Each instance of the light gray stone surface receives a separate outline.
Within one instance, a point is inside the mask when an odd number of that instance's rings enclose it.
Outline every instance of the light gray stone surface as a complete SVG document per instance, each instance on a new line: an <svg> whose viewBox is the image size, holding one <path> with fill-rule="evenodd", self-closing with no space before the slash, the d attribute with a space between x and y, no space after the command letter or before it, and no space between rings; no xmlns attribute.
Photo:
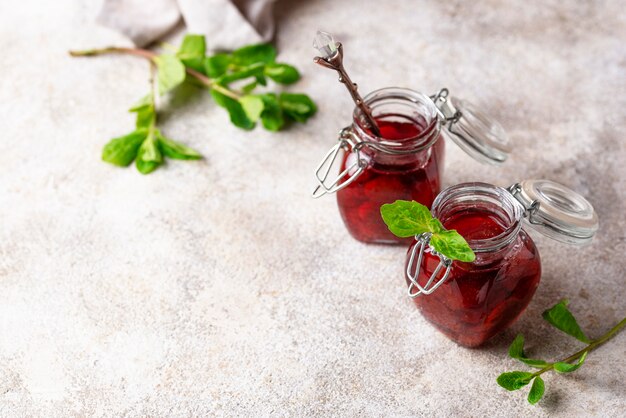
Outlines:
<svg viewBox="0 0 626 418"><path fill-rule="evenodd" d="M47 2L2 0L0 10L0 365L0 416L17 416L501 416L625 416L625 334L593 353L580 370L569 376L546 375L547 396L536 407L526 404L526 390L509 394L494 383L499 372L521 368L505 353L516 332L525 332L531 354L554 359L580 346L542 323L540 313L564 296L591 337L600 335L625 315L626 225L625 14L619 1L558 2L330 1L279 3L280 30L277 39L281 60L297 64L304 79L292 89L309 92L319 103L319 114L309 123L278 134L232 128L225 113L202 96L168 116L163 131L201 150L207 160L197 163L175 162L147 177L99 162L100 149L107 139L130 131L133 121L125 109L147 90L147 64L133 57L69 58L66 50L125 43L119 35L92 23L100 2L69 0ZM363 92L386 86L405 86L430 93L445 85L458 95L480 103L505 125L515 144L515 153L503 168L484 167L449 143L445 185L477 179L503 185L525 178L550 177L586 195L595 204L602 223L592 246L579 250L537 236L544 267L542 282L527 311L515 325L480 349L467 350L446 339L421 318L405 295L402 248L363 245L347 237L332 197L312 201L312 169L334 140L337 130L349 122L352 105L333 74L312 64L311 38L318 27L334 32L345 44L348 66Z"/></svg>

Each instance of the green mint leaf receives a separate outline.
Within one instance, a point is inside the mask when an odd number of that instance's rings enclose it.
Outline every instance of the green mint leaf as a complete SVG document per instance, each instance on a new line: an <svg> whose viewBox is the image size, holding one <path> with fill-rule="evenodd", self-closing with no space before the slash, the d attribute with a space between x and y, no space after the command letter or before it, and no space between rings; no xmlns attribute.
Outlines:
<svg viewBox="0 0 626 418"><path fill-rule="evenodd" d="M158 144L154 135L154 132L150 132L139 148L135 162L138 171L144 174L148 174L155 170L162 162L162 155L159 149Z"/></svg>
<svg viewBox="0 0 626 418"><path fill-rule="evenodd" d="M497 383L502 387L510 391L517 390L527 385L530 381L533 375L532 373L528 372L515 371L511 372L502 373L497 379Z"/></svg>
<svg viewBox="0 0 626 418"><path fill-rule="evenodd" d="M183 144L165 137L159 133L157 137L161 151L166 156L173 159L186 160L197 160L202 158L201 154L195 150Z"/></svg>
<svg viewBox="0 0 626 418"><path fill-rule="evenodd" d="M564 362L558 362L554 363L554 368L557 372L562 373L569 373L574 371L581 367L587 357L588 351L585 351L579 358L577 362L573 364L568 363Z"/></svg>
<svg viewBox="0 0 626 418"><path fill-rule="evenodd" d="M537 359L521 358L517 360L519 360L524 363L532 367L536 368L541 369L551 364L543 360Z"/></svg>
<svg viewBox="0 0 626 418"><path fill-rule="evenodd" d="M285 119L277 97L275 94L269 93L261 95L261 97L264 103L264 108L261 114L261 120L264 128L270 131L279 131L285 125Z"/></svg>
<svg viewBox="0 0 626 418"><path fill-rule="evenodd" d="M235 81L251 77L254 77L257 82L259 82L259 79L264 79L264 64L260 63L256 63L249 66L245 67L238 71L222 75L222 76L217 79L218 84L226 85L234 81Z"/></svg>
<svg viewBox="0 0 626 418"><path fill-rule="evenodd" d="M164 94L181 84L185 79L186 72L184 64L179 59L172 55L164 54L154 58L154 61L157 66L158 72L158 84L159 94L163 95Z"/></svg>
<svg viewBox="0 0 626 418"><path fill-rule="evenodd" d="M137 114L136 123L136 128L139 129L143 128L147 129L151 126L156 122L156 114L154 106L154 100L152 94L153 93L149 93L133 105L129 110L129 111Z"/></svg>
<svg viewBox="0 0 626 418"><path fill-rule="evenodd" d="M314 102L305 94L281 93L279 97L279 103L285 115L294 120L303 123L316 113L317 108Z"/></svg>
<svg viewBox="0 0 626 418"><path fill-rule="evenodd" d="M206 47L205 38L203 35L199 35L188 34L184 38L182 43L177 53L177 57L182 60L194 58L203 58L206 53Z"/></svg>
<svg viewBox="0 0 626 418"><path fill-rule="evenodd" d="M438 233L446 231L446 230L441 223L437 218L433 218L428 222L429 230L433 233Z"/></svg>
<svg viewBox="0 0 626 418"><path fill-rule="evenodd" d="M537 376L533 381L528 397L528 402L533 405L537 403L542 397L545 391L545 387L544 382L540 376Z"/></svg>
<svg viewBox="0 0 626 418"><path fill-rule="evenodd" d="M231 57L228 55L223 53L219 53L209 57L204 58L204 69L205 74L212 78L218 78L226 73L228 67L231 62Z"/></svg>
<svg viewBox="0 0 626 418"><path fill-rule="evenodd" d="M256 74L255 77L257 83L262 86L267 86L267 82L266 78L264 74Z"/></svg>
<svg viewBox="0 0 626 418"><path fill-rule="evenodd" d="M206 50L205 37L202 35L186 35L176 55L183 63L186 66L202 73L205 73L204 61Z"/></svg>
<svg viewBox="0 0 626 418"><path fill-rule="evenodd" d="M245 46L234 51L232 53L233 60L236 65L248 65L261 62L262 63L267 63L275 61L276 55L276 50L271 44L257 44L253 45Z"/></svg>
<svg viewBox="0 0 626 418"><path fill-rule="evenodd" d="M148 107L153 107L153 100L152 93L149 93L143 97L134 104L132 106L129 110L129 112L137 112Z"/></svg>
<svg viewBox="0 0 626 418"><path fill-rule="evenodd" d="M264 102L262 98L258 96L252 95L243 96L239 101L249 119L254 122L258 121L264 109Z"/></svg>
<svg viewBox="0 0 626 418"><path fill-rule="evenodd" d="M471 262L475 260L476 256L464 238L455 230L449 230L440 232L433 233L430 240L430 244L436 251L450 259L465 262Z"/></svg>
<svg viewBox="0 0 626 418"><path fill-rule="evenodd" d="M518 359L524 357L524 351L523 353L524 345L524 338L522 334L518 334L514 340L511 344L509 348L509 356L514 359Z"/></svg>
<svg viewBox="0 0 626 418"><path fill-rule="evenodd" d="M136 129L149 129L156 121L156 113L152 107L147 107L137 111L136 124Z"/></svg>
<svg viewBox="0 0 626 418"><path fill-rule="evenodd" d="M137 130L127 135L113 139L106 144L103 148L102 155L102 159L107 162L119 166L128 166L135 158L138 152L140 146L147 136L147 130Z"/></svg>
<svg viewBox="0 0 626 418"><path fill-rule="evenodd" d="M241 90L244 94L248 94L254 90L258 85L258 83L257 81L253 81L245 85L241 88Z"/></svg>
<svg viewBox="0 0 626 418"><path fill-rule="evenodd" d="M236 100L229 97L212 89L210 92L216 103L227 110L229 114L231 122L236 126L248 130L254 129L255 122L249 119L241 104Z"/></svg>
<svg viewBox="0 0 626 418"><path fill-rule="evenodd" d="M569 302L567 299L563 299L554 306L543 313L543 318L558 329L576 338L580 341L585 343L589 343L591 342L586 336L581 329L572 313L568 310L567 306Z"/></svg>
<svg viewBox="0 0 626 418"><path fill-rule="evenodd" d="M291 65L280 63L268 63L265 67L265 75L274 81L281 84L290 84L294 83L300 79L300 75L297 69Z"/></svg>
<svg viewBox="0 0 626 418"><path fill-rule="evenodd" d="M509 356L522 362L532 367L542 368L548 365L547 361L536 359L532 359L526 358L524 351L524 338L522 334L518 334L514 340L509 348Z"/></svg>
<svg viewBox="0 0 626 418"><path fill-rule="evenodd" d="M432 217L427 207L417 202L413 201L398 200L391 204L383 204L380 209L383 220L391 232L398 237L410 237L421 234L426 232L430 232L430 222Z"/></svg>

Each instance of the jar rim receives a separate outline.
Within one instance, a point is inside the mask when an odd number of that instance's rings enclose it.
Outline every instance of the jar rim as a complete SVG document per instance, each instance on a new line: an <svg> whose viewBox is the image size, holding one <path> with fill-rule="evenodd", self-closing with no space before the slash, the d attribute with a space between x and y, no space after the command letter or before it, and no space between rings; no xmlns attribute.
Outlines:
<svg viewBox="0 0 626 418"><path fill-rule="evenodd" d="M439 133L441 129L438 110L431 98L424 94L408 88L400 87L386 87L369 92L362 100L370 107L375 118L377 106L392 103L395 101L404 104L414 104L412 111L419 111L420 116L424 117L427 123L423 130L417 135L413 137L404 138L399 140L389 140L383 137L375 135L365 129L362 124L363 116L361 111L357 105L353 112L353 124L358 135L370 142L390 148L392 154L394 149L398 149L407 145L413 148L419 147L420 150L426 149L435 144L439 137ZM402 115L408 117L411 115Z"/></svg>
<svg viewBox="0 0 626 418"><path fill-rule="evenodd" d="M496 203L500 204L499 208L506 212L509 217L506 227L503 232L491 238L475 239L467 239L468 244L474 252L480 252L480 253L496 251L505 247L515 240L522 228L522 222L524 218L525 209L508 190L488 183L478 182L468 182L452 186L442 191L436 198L432 206L432 214L443 222L442 217L445 217L445 207L455 202L472 202L477 204ZM500 214L496 213L492 210L490 211L501 218Z"/></svg>

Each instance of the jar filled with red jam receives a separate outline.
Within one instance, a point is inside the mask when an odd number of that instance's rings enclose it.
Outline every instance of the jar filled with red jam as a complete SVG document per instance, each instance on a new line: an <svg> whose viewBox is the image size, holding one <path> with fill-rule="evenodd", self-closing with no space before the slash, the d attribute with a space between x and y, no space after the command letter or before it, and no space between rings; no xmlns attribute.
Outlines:
<svg viewBox="0 0 626 418"><path fill-rule="evenodd" d="M405 273L409 294L425 318L449 338L462 345L472 347L480 345L512 324L526 308L538 287L541 276L541 262L537 247L523 227L523 223L550 237L571 244L584 244L591 240L598 227L598 220L591 204L578 194L556 183L544 180L522 182L506 189L483 183L465 183L446 189L436 198L431 213L441 221L445 228L459 232L466 240L477 257L473 262L451 261L430 248L428 234L418 235L407 253Z"/></svg>
<svg viewBox="0 0 626 418"><path fill-rule="evenodd" d="M410 239L396 237L388 229L380 217L380 205L397 200L414 200L430 207L440 191L444 165L445 144L444 135L452 139L471 155L482 161L497 164L503 163L509 150L507 138L501 127L469 104L448 96L447 88L431 97L405 88L385 88L371 93L363 99L370 110L379 132L375 135L358 106L354 111L352 125L342 130L338 142L327 154L317 169L316 176L319 184L312 196L319 197L327 193L336 192L339 212L350 234L357 240L368 243L384 243L388 244L409 243ZM335 162L340 162L339 174L335 179L327 180Z"/></svg>

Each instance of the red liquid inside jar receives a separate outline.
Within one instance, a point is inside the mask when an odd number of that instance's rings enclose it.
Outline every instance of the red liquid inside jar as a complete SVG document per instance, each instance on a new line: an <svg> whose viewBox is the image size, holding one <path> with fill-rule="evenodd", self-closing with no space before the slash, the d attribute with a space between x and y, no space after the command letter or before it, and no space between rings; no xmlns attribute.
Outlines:
<svg viewBox="0 0 626 418"><path fill-rule="evenodd" d="M466 208L440 220L447 229L455 229L464 236L478 256L473 263L454 262L448 279L432 293L420 295L413 300L425 318L451 339L462 345L471 347L480 345L513 323L528 305L538 286L541 274L541 265L538 251L534 243L524 230L512 231L506 221L495 213L477 208ZM423 287L439 263L440 258L427 251L419 270L418 283ZM484 252L476 252L474 246L478 243L505 237L508 233L513 240L502 248ZM415 274L415 265L411 273Z"/></svg>
<svg viewBox="0 0 626 418"><path fill-rule="evenodd" d="M340 213L349 232L357 240L369 243L410 243L413 238L399 238L392 234L382 220L379 209L383 204L401 200L414 200L430 207L440 190L445 144L439 133L432 133L437 128L436 121L428 121L421 117L411 118L396 114L379 116L375 118L381 134L381 138L387 141L394 141L410 147L426 140L431 133L440 136L433 145L417 153L405 155L391 155L364 147L361 155L369 162L361 175L348 186L337 192L337 200ZM355 153L346 153L343 158L341 171L353 164L356 160ZM374 137L372 133L366 131L367 136Z"/></svg>

